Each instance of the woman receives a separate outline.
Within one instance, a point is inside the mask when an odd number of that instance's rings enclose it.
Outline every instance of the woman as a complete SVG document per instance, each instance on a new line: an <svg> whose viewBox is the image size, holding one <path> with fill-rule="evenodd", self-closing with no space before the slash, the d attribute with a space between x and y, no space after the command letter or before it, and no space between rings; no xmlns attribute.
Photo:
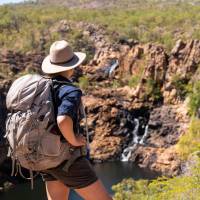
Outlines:
<svg viewBox="0 0 200 200"><path fill-rule="evenodd" d="M56 41L51 45L50 49L50 53L44 60L42 64L42 68L43 72L51 76L54 84L55 100L56 108L55 110L57 118L57 123L60 131L62 135L63 139L67 140L72 146L77 147L86 146L86 139L82 136L77 134L78 132L79 126L78 108L81 101L81 97L82 93L80 89L72 84L69 79L73 75L73 71L75 67L79 66L84 60L86 56L84 53L78 52L73 52L72 49L66 41ZM88 200L113 200L108 194L104 187L100 181L97 177L89 162L85 156L82 156L75 161L67 171L65 171L65 166L67 162L63 162L62 164L55 168L47 170L42 174L44 180L46 184L46 189L48 200L64 200L68 199L70 189L74 189L83 199ZM58 85L62 82L62 86Z"/></svg>

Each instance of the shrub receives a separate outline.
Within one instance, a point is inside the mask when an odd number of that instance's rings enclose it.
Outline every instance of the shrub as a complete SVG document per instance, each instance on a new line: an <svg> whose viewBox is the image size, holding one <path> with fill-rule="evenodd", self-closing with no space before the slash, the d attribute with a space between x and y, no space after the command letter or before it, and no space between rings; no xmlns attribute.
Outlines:
<svg viewBox="0 0 200 200"><path fill-rule="evenodd" d="M112 188L115 192L114 200L137 200L141 199L143 200L147 199L146 196L148 193L148 189L149 181L144 180L136 181L132 180L134 179L124 179L122 182L112 187Z"/></svg>
<svg viewBox="0 0 200 200"><path fill-rule="evenodd" d="M193 86L192 92L190 92L189 97L189 104L188 102L189 111L190 115L196 115L198 110L200 107L200 81L198 81L194 83Z"/></svg>
<svg viewBox="0 0 200 200"><path fill-rule="evenodd" d="M122 83L118 80L114 79L111 83L111 88L114 88L115 89L120 87L121 85L122 87Z"/></svg>
<svg viewBox="0 0 200 200"><path fill-rule="evenodd" d="M137 75L133 76L132 76L129 81L128 84L128 86L133 88L137 86L139 83L141 79L141 77Z"/></svg>
<svg viewBox="0 0 200 200"><path fill-rule="evenodd" d="M177 150L183 160L187 159L188 155L196 151L200 151L200 119L193 117L191 120L188 131L183 135L181 136L179 141L177 145Z"/></svg>
<svg viewBox="0 0 200 200"><path fill-rule="evenodd" d="M134 75L130 78L129 78L128 82L128 86L133 88L137 86L140 82L142 78L143 73L146 65L146 61L147 62L143 54L141 58L142 60L142 62L139 62L137 66L137 68Z"/></svg>
<svg viewBox="0 0 200 200"><path fill-rule="evenodd" d="M89 80L87 76L83 76L79 78L78 81L78 85L81 89L86 90L87 90L87 89L89 85Z"/></svg>
<svg viewBox="0 0 200 200"><path fill-rule="evenodd" d="M170 178L162 177L152 181L143 180L135 181L132 179L126 179L124 180L120 183L114 186L113 187L114 192L115 190L114 200L199 200L200 192L200 161L198 161L191 171L191 175L189 176L181 176Z"/></svg>
<svg viewBox="0 0 200 200"><path fill-rule="evenodd" d="M155 81L152 79L150 78L146 80L145 85L145 97L143 98L147 98L155 102L159 101L160 99L161 101L162 95L161 90L161 86Z"/></svg>
<svg viewBox="0 0 200 200"><path fill-rule="evenodd" d="M176 88L177 92L177 94L180 98L181 99L183 100L190 91L190 84L188 84L188 80L183 79L178 75L174 75L172 78L172 85Z"/></svg>

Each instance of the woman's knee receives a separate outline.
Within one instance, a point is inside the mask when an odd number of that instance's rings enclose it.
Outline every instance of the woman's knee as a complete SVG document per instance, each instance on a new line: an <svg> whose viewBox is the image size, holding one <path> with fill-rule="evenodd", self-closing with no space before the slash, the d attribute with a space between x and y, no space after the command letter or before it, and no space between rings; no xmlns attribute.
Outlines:
<svg viewBox="0 0 200 200"><path fill-rule="evenodd" d="M69 193L69 188L68 188L62 183L58 181L47 181L46 184L46 189L48 200L64 200L68 199Z"/></svg>
<svg viewBox="0 0 200 200"><path fill-rule="evenodd" d="M83 199L84 197L84 200L112 200L112 199L101 182L98 179L96 182L84 188L78 189L76 189L76 191Z"/></svg>

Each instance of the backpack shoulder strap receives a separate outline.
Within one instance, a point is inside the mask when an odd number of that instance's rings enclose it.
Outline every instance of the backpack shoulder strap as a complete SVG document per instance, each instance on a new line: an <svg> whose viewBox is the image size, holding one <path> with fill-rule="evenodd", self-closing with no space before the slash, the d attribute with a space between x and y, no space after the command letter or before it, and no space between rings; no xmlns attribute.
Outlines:
<svg viewBox="0 0 200 200"><path fill-rule="evenodd" d="M87 116L85 110L85 108L81 99L79 110L79 114L82 114L85 119L85 129L86 133L87 145L89 148L89 135L88 131ZM55 92L58 88L63 87L67 85L77 87L75 86L71 83L66 81L60 81L53 79L52 78L53 85L54 101L56 101L56 99ZM79 90L79 88L76 89ZM56 105L55 103L54 105Z"/></svg>

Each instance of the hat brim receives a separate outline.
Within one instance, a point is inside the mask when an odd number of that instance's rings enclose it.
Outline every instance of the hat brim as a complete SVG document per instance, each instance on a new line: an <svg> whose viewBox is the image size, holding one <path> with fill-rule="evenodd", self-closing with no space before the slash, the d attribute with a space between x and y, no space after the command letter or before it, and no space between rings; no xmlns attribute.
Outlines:
<svg viewBox="0 0 200 200"><path fill-rule="evenodd" d="M42 64L42 71L47 74L52 74L61 72L69 70L74 68L80 65L85 60L86 56L86 54L81 52L74 52L74 55L72 59L68 62L61 64L55 64L51 63L49 54L43 61Z"/></svg>

